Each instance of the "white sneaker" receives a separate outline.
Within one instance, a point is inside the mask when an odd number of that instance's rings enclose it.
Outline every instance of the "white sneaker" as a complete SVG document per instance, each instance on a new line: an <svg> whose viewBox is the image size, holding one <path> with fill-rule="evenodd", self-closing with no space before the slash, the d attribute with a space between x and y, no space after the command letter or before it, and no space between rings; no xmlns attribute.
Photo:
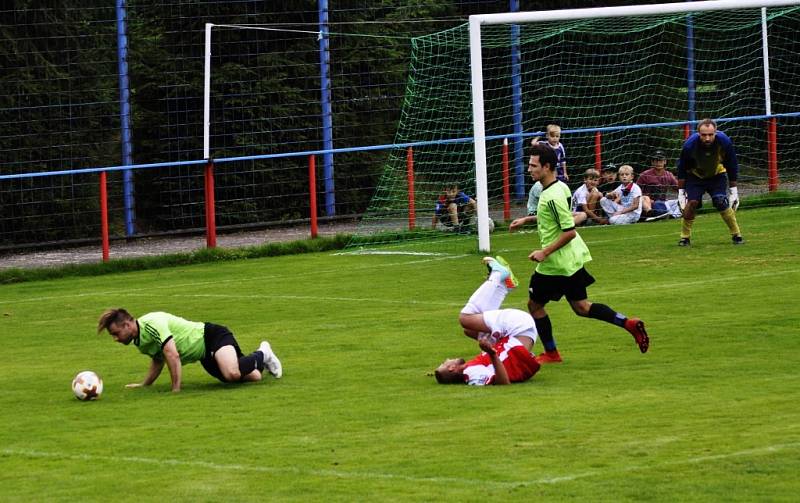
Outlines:
<svg viewBox="0 0 800 503"><path fill-rule="evenodd" d="M282 374L282 365L280 361L272 350L270 344L266 341L262 341L258 349L264 356L264 365L275 378L281 378Z"/></svg>

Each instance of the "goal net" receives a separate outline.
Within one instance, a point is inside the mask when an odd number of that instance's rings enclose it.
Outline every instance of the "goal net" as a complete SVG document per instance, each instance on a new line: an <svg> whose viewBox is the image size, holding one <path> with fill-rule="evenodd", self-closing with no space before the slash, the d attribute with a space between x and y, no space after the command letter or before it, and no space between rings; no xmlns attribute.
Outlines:
<svg viewBox="0 0 800 503"><path fill-rule="evenodd" d="M399 146L388 155L379 185L350 247L397 242L399 238L428 239L436 247L460 246L474 250L480 229L479 249L488 250L487 224L454 232L440 225L433 229L435 203L445 187L455 184L478 202L479 222L501 222L526 214L525 203L530 186L525 149L533 136L543 137L546 126L551 122L561 126L570 185L574 190L582 181L582 173L589 168L602 168L609 163L632 165L637 174L649 167L651 153L662 149L673 172L685 135L694 129L694 121L713 117L736 144L740 167L740 191L748 200L776 201L763 195L776 189L796 192L800 178L800 84L796 27L800 25L800 9L785 2L761 2L773 7L628 15L619 8L581 10L605 13L600 17L534 22L546 13L525 13L479 16L494 21L480 25L480 66L482 91L472 100L469 24L413 39L407 89L395 141ZM778 177L770 186L769 141L777 147ZM756 2L723 2L690 4L698 9L704 4L750 5ZM771 120L775 122L777 143L768 135ZM474 109L484 116L473 129ZM652 8L684 7L689 4L669 4Z"/></svg>

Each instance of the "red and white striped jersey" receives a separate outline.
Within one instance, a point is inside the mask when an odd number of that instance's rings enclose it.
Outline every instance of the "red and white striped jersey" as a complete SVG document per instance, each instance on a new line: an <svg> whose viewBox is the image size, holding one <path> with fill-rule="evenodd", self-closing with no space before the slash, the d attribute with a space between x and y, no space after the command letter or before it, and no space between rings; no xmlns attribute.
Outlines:
<svg viewBox="0 0 800 503"><path fill-rule="evenodd" d="M539 370L540 365L535 359L533 354L515 337L505 336L498 340L494 347L506 371L511 382L521 382L529 379ZM479 356L467 362L463 372L466 383L470 385L486 385L493 384L495 377L495 371L488 353L482 352Z"/></svg>

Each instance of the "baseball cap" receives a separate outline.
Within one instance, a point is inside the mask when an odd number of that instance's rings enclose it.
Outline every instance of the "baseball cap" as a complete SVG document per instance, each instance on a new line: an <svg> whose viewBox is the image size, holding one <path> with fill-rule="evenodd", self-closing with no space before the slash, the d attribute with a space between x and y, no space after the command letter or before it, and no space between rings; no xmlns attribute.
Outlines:
<svg viewBox="0 0 800 503"><path fill-rule="evenodd" d="M653 159L657 159L659 160L666 159L666 157L663 151L663 150L658 149L653 152L653 153L651 157Z"/></svg>

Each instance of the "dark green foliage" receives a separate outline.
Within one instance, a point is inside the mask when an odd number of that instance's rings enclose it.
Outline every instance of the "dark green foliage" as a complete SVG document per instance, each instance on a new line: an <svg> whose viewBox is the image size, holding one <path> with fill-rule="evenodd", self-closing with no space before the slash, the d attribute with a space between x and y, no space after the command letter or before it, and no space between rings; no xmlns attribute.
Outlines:
<svg viewBox="0 0 800 503"><path fill-rule="evenodd" d="M128 54L134 163L192 161L202 157L202 108L204 24L264 24L313 33L218 30L213 51L213 156L220 157L322 149L320 92L317 1L284 1L192 2L165 0L128 0ZM38 2L11 0L0 6L0 168L2 175L120 165L121 161L116 18L114 2ZM331 2L329 16L330 71L334 146L338 148L393 143L407 89L412 37L435 33L462 24L470 14L508 11L507 0L347 0ZM65 176L0 182L0 246L91 238L99 236L97 175ZM242 161L218 166L216 192L219 226L309 219L306 157L262 161ZM134 173L136 233L201 228L204 224L202 168L194 166L138 170ZM370 151L335 156L333 180L336 215L364 214L382 174L389 151ZM778 26L772 39L774 109L779 112L798 110L797 92L791 79L798 42L791 29ZM567 0L562 2L520 1L521 10L610 6L660 2ZM109 175L112 232L122 234L121 174ZM654 80L638 92L666 96L680 84ZM322 158L317 158L317 191L321 215L326 212ZM795 144L783 143L781 163L797 165ZM571 153L582 165L592 152L573 141ZM712 107L720 97L705 94L709 114L726 114ZM591 82L593 76L561 86L565 91ZM763 143L763 132L751 128L734 134L756 136ZM661 146L675 152L678 146L665 137ZM539 127L538 119L526 117L526 129ZM759 65L749 65L746 74L759 76ZM469 136L472 131L460 126L453 134ZM736 49L727 48L726 59L737 59ZM636 115L624 119L628 124L647 117ZM796 120L788 119L780 127L795 127ZM679 30L668 34L678 40L683 35ZM541 110L541 115L560 113L556 110ZM618 124L624 120L614 116L607 121ZM489 120L490 133L500 128ZM644 158L643 146L634 156ZM609 66L618 62L609 55Z"/></svg>

